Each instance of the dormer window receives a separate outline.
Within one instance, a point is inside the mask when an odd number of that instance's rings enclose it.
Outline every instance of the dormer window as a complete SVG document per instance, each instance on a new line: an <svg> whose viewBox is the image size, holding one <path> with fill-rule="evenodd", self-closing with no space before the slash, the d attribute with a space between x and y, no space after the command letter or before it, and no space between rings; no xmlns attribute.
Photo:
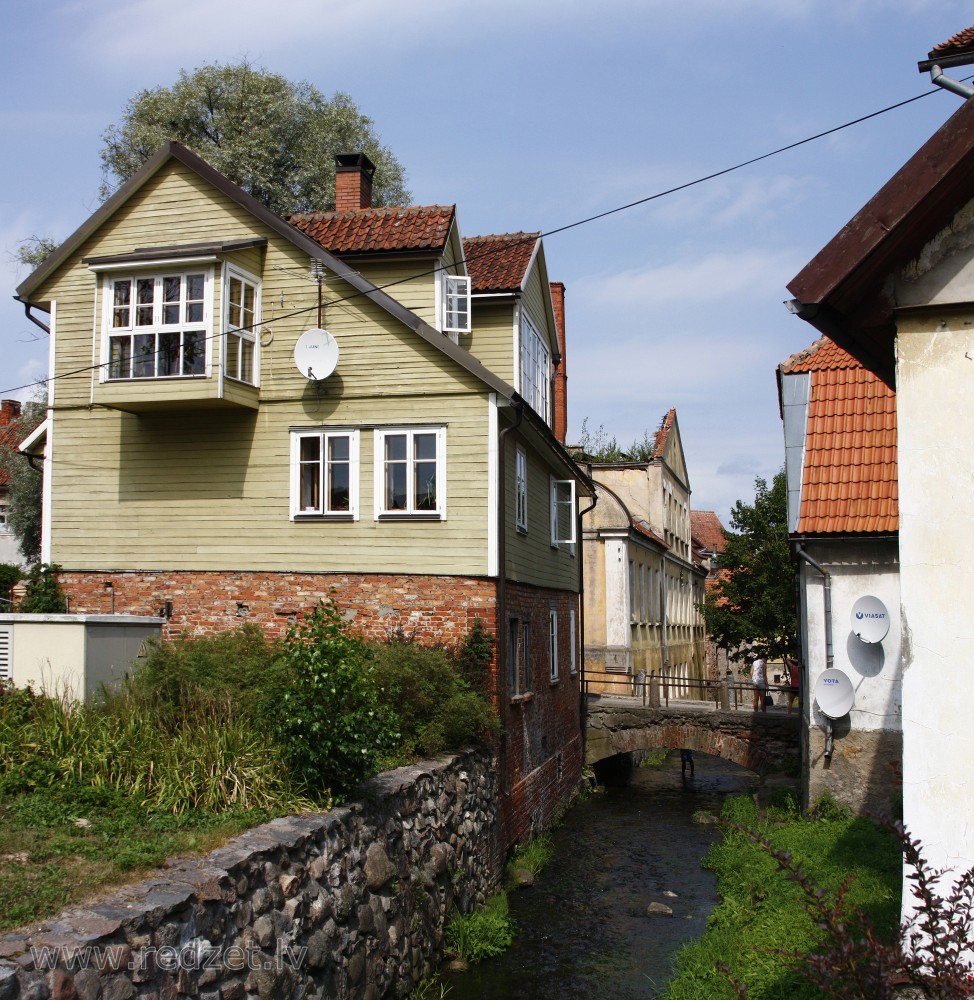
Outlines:
<svg viewBox="0 0 974 1000"><path fill-rule="evenodd" d="M120 276L109 279L106 298L110 379L155 378L204 375L210 326L209 289L210 272L195 272Z"/></svg>
<svg viewBox="0 0 974 1000"><path fill-rule="evenodd" d="M442 328L444 333L458 334L471 332L470 287L470 278L464 275L453 275L444 273L442 283L442 309L443 321Z"/></svg>

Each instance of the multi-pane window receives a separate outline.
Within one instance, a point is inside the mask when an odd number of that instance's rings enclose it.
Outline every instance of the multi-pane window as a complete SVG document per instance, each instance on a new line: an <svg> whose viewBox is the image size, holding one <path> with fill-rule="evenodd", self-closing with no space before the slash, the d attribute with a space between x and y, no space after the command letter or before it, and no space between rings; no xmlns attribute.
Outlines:
<svg viewBox="0 0 974 1000"><path fill-rule="evenodd" d="M322 431L317 432L296 432L292 434L292 516L331 516L358 517L359 431Z"/></svg>
<svg viewBox="0 0 974 1000"><path fill-rule="evenodd" d="M251 384L256 384L255 363L256 345L255 324L257 317L258 291L256 283L231 270L227 277L226 292L225 371L227 377Z"/></svg>
<svg viewBox="0 0 974 1000"><path fill-rule="evenodd" d="M510 696L515 696L520 692L519 675L519 666L521 643L521 632L519 618L509 618L507 655L508 663L508 688Z"/></svg>
<svg viewBox="0 0 974 1000"><path fill-rule="evenodd" d="M404 515L445 518L445 428L415 428L376 431L376 516Z"/></svg>
<svg viewBox="0 0 974 1000"><path fill-rule="evenodd" d="M531 655L531 626L529 622L524 622L522 628L522 664L524 680L524 688L525 692L529 692L533 690L533 667Z"/></svg>
<svg viewBox="0 0 974 1000"><path fill-rule="evenodd" d="M172 273L174 274L116 277L108 282L107 294L109 366L109 379L176 377L204 375L209 324L207 304L207 272Z"/></svg>
<svg viewBox="0 0 974 1000"><path fill-rule="evenodd" d="M471 331L470 290L470 278L466 276L453 275L444 273L442 277L443 299L443 331L453 333L467 333Z"/></svg>
<svg viewBox="0 0 974 1000"><path fill-rule="evenodd" d="M551 371L549 350L526 312L521 312L521 353L520 394L546 422L550 420L549 401Z"/></svg>
<svg viewBox="0 0 974 1000"><path fill-rule="evenodd" d="M516 450L515 473L515 485L516 529L526 533L528 529L528 503L527 480L527 461L526 454L519 446Z"/></svg>
<svg viewBox="0 0 974 1000"><path fill-rule="evenodd" d="M550 678L551 682L556 682L559 678L558 649L558 634L557 611L553 606L549 610L549 656Z"/></svg>
<svg viewBox="0 0 974 1000"><path fill-rule="evenodd" d="M575 523L576 519L575 480L559 480L551 479L550 511L551 521L551 546L557 546L562 544L575 545Z"/></svg>
<svg viewBox="0 0 974 1000"><path fill-rule="evenodd" d="M0 501L0 532L5 532L9 531L8 516L8 506L6 501Z"/></svg>

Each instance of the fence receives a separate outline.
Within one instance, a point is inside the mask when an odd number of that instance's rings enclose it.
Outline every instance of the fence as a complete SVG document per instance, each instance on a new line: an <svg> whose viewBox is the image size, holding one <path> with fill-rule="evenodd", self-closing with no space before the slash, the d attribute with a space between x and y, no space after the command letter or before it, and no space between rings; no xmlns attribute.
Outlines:
<svg viewBox="0 0 974 1000"><path fill-rule="evenodd" d="M732 679L690 679L677 676L664 671L647 673L640 671L634 675L586 671L584 688L586 696L603 696L635 699L645 707L669 707L670 701L712 703L716 709L731 710L752 709L754 689L750 682L736 681ZM766 694L773 697L775 692L789 692L789 686L768 686Z"/></svg>

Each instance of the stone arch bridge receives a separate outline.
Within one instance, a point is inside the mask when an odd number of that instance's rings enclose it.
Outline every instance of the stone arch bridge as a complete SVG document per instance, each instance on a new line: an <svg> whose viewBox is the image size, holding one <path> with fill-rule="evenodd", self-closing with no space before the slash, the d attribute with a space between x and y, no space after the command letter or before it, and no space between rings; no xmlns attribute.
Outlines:
<svg viewBox="0 0 974 1000"><path fill-rule="evenodd" d="M646 707L614 703L607 698L587 701L586 740L586 763L592 765L616 755L641 750L685 748L723 758L762 775L781 768L788 758L794 758L799 752L800 716L777 712L721 711L709 706L694 704L670 705L666 707Z"/></svg>

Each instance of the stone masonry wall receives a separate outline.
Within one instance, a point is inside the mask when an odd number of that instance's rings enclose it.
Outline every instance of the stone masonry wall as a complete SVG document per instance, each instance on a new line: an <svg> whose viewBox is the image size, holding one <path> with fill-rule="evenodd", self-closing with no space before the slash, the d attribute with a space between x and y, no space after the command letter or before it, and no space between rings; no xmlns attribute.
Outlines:
<svg viewBox="0 0 974 1000"><path fill-rule="evenodd" d="M280 638L299 615L312 610L319 602L333 596L355 630L370 638L385 639L398 628L422 641L455 643L467 635L478 617L492 633L495 619L496 582L478 577L381 574L203 571L66 572L59 575L73 613L106 614L111 610L113 592L115 614L160 615L171 600L173 613L164 629L164 638L172 638L184 632L203 634L236 628L247 622L257 622L269 635Z"/></svg>
<svg viewBox="0 0 974 1000"><path fill-rule="evenodd" d="M850 729L848 716L834 723L833 753L830 759L825 757L826 732L822 726L807 727L805 745L808 759L803 771L807 778L804 807L812 805L826 793L856 813L892 817L900 816L902 808L902 733L898 731Z"/></svg>
<svg viewBox="0 0 974 1000"><path fill-rule="evenodd" d="M433 974L443 954L444 920L454 907L465 913L484 900L498 881L502 858L498 842L498 795L496 770L488 753L476 752L390 771L367 783L362 801L322 813L279 819L241 835L205 858L175 862L162 874L121 890L98 902L68 910L49 922L0 938L0 1000L174 1000L181 995L206 1000L306 997L366 1000L407 995L415 984Z"/></svg>

